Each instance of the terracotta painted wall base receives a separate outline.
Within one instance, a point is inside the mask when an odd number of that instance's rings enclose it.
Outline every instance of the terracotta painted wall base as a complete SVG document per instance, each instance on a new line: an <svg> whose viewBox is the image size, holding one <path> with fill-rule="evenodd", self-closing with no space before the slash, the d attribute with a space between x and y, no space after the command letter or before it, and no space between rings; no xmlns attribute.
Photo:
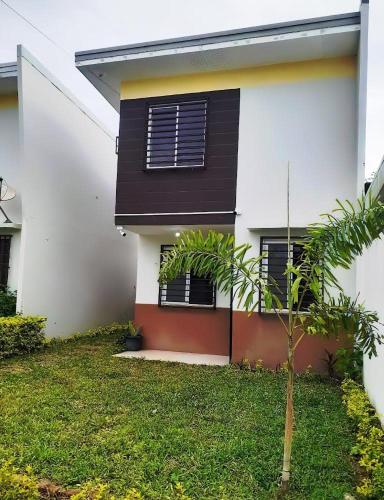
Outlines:
<svg viewBox="0 0 384 500"><path fill-rule="evenodd" d="M162 307L150 304L135 304L135 322L143 328L144 342L144 349L155 349L206 354L229 355L229 335L230 313L228 308L219 308L215 310L169 307Z"/></svg>
<svg viewBox="0 0 384 500"><path fill-rule="evenodd" d="M232 362L239 362L246 358L250 361L261 360L266 368L273 369L285 362L287 358L287 344L286 335L280 321L273 315L255 313L249 318L247 312L233 311L233 325ZM338 341L334 338L326 339L315 336L306 336L298 346L295 356L295 372L305 371L310 364L314 372L327 373L327 366L324 360L327 356L325 350L332 352L346 344L345 339Z"/></svg>

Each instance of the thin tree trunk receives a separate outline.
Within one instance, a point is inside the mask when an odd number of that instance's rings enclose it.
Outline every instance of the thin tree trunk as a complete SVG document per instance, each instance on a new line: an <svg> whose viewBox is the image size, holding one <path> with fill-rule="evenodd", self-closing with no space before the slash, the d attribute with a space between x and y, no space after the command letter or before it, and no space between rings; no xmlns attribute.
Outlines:
<svg viewBox="0 0 384 500"><path fill-rule="evenodd" d="M292 449L293 427L294 412L293 401L293 393L294 371L294 363L293 340L292 336L288 335L288 370L287 391L286 412L285 429L284 446L283 465L281 487L282 494L288 491L291 467L291 455Z"/></svg>
<svg viewBox="0 0 384 500"><path fill-rule="evenodd" d="M292 283L292 278L289 272L287 274L287 295L288 317L288 343L287 347L288 355L288 374L286 396L286 409L285 430L284 443L283 466L281 482L281 493L285 495L289 487L291 464L292 441L293 435L293 394L294 372L294 358L293 335L294 331L293 310ZM287 264L292 265L291 244L290 209L290 164L288 161L287 172L287 251L288 259Z"/></svg>

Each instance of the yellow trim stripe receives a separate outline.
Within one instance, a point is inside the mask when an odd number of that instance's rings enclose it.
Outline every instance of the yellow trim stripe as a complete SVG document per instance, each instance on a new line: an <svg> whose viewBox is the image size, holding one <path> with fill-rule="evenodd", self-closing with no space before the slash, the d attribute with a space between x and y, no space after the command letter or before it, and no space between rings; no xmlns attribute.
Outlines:
<svg viewBox="0 0 384 500"><path fill-rule="evenodd" d="M350 77L356 77L356 56L350 56L344 57L287 63L230 70L198 73L157 78L127 81L121 82L121 99L127 99L158 96L198 92L236 88L289 83L310 80Z"/></svg>
<svg viewBox="0 0 384 500"><path fill-rule="evenodd" d="M18 97L15 93L11 95L6 95L0 96L0 109L11 108L16 107L18 104Z"/></svg>

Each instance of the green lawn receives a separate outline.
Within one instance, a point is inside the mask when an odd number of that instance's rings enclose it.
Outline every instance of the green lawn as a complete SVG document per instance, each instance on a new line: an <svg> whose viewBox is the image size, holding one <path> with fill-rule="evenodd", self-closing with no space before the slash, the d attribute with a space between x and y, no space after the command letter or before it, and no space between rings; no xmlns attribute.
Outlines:
<svg viewBox="0 0 384 500"><path fill-rule="evenodd" d="M273 499L280 470L284 419L284 375L261 372L254 373L233 368L203 367L113 358L111 354L120 350L114 339L97 338L77 341L52 347L42 353L0 362L0 460L14 457L16 464L22 468L31 463L37 475L70 486L95 478L109 482L114 493L121 494L131 487L136 487L147 498L166 499L176 481L181 481L193 499ZM296 388L296 427L291 499L342 499L345 492L352 492L354 481L352 466L348 458L353 439L341 401L339 388L310 375L298 378Z"/></svg>

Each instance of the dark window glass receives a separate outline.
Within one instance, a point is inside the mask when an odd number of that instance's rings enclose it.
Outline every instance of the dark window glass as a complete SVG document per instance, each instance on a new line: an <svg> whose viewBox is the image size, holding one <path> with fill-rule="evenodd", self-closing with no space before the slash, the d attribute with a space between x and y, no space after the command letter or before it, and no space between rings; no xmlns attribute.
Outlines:
<svg viewBox="0 0 384 500"><path fill-rule="evenodd" d="M165 302L171 302L184 303L186 300L186 275L177 278L167 283L165 290Z"/></svg>
<svg viewBox="0 0 384 500"><path fill-rule="evenodd" d="M262 272L263 276L270 284L274 288L274 292L282 303L283 310L288 308L287 285L287 276L283 274L285 272L288 259L291 259L293 265L298 265L302 257L302 245L298 242L291 242L289 254L287 240L283 238L279 239L274 239L262 238L261 252L266 254L262 261ZM307 309L314 299L311 291L307 290L304 295L302 302L302 310ZM265 311L265 304L261 296L261 309ZM290 278L293 279L292 275ZM300 289L299 294L300 297Z"/></svg>
<svg viewBox="0 0 384 500"><path fill-rule="evenodd" d="M189 166L204 166L206 130L206 123L207 101L193 101L180 103L149 106L148 123L147 156L146 163L148 168L188 167Z"/></svg>
<svg viewBox="0 0 384 500"><path fill-rule="evenodd" d="M188 306L193 305L208 306L213 307L215 302L215 286L208 277L198 277L189 272L184 275L177 278L160 287L160 305L183 305ZM169 245L163 245L161 251L162 254L173 247Z"/></svg>
<svg viewBox="0 0 384 500"><path fill-rule="evenodd" d="M190 287L189 302L190 304L213 305L213 298L214 288L212 283L209 278L200 278L191 274L190 277Z"/></svg>
<svg viewBox="0 0 384 500"><path fill-rule="evenodd" d="M0 286L4 287L7 286L8 281L9 263L11 236L9 235L0 235Z"/></svg>

